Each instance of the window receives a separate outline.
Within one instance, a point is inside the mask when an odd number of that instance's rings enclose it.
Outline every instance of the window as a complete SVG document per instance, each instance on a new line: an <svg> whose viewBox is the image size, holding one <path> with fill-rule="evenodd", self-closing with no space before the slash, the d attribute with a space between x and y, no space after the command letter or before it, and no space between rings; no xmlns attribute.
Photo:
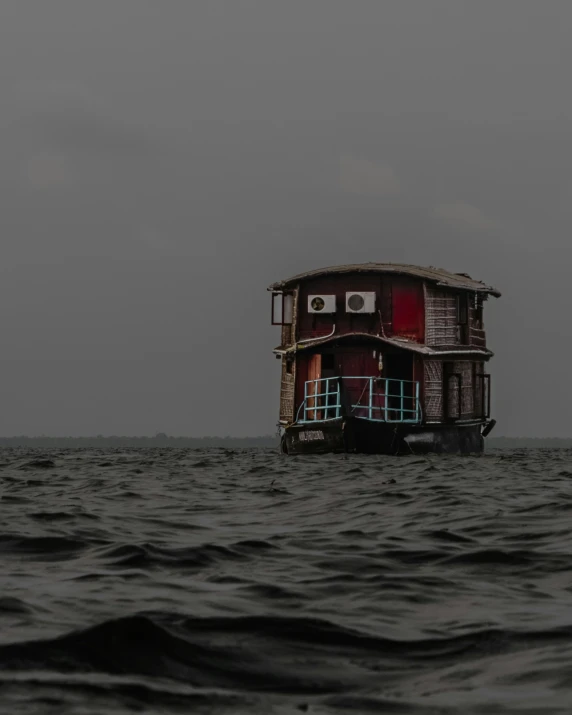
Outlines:
<svg viewBox="0 0 572 715"><path fill-rule="evenodd" d="M467 293L457 294L457 313L458 343L462 345L468 345L469 343L468 308L468 298Z"/></svg>
<svg viewBox="0 0 572 715"><path fill-rule="evenodd" d="M466 292L457 296L457 321L458 325L467 325L468 321L468 304Z"/></svg>
<svg viewBox="0 0 572 715"><path fill-rule="evenodd" d="M475 300L474 316L474 320L475 328L481 330L484 328L483 309L483 300L481 296L476 295Z"/></svg>
<svg viewBox="0 0 572 715"><path fill-rule="evenodd" d="M289 293L272 293L272 325L290 325L293 321L293 294Z"/></svg>

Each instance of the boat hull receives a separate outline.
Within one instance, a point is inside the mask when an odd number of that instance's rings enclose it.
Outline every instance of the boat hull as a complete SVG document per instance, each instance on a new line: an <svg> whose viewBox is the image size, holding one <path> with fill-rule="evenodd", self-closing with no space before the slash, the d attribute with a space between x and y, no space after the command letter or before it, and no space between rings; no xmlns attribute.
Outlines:
<svg viewBox="0 0 572 715"><path fill-rule="evenodd" d="M284 453L292 455L302 454L353 453L394 455L403 454L481 454L484 450L483 429L487 423L455 424L442 423L422 425L391 424L350 417L331 420L289 425L282 436L281 448Z"/></svg>

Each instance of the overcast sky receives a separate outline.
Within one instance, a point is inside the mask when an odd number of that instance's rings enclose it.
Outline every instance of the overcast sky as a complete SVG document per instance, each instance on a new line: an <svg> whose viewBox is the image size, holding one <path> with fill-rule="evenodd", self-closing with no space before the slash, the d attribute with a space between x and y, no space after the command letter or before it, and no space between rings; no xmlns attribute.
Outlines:
<svg viewBox="0 0 572 715"><path fill-rule="evenodd" d="M503 298L486 303L497 435L572 436L570 273L572 258L572 94L570 90L572 2L561 0L1 0L0 9L1 156L0 171L0 323L2 372L0 434L92 435L97 434L258 435L276 430L280 368L271 351L279 342L279 329L269 326L269 283L299 271L342 262L405 261L465 272L502 290Z"/></svg>

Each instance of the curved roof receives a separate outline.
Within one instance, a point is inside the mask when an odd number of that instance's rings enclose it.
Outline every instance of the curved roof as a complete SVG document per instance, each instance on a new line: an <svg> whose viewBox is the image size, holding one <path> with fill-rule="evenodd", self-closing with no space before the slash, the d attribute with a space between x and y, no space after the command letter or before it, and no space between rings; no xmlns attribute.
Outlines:
<svg viewBox="0 0 572 715"><path fill-rule="evenodd" d="M501 297L499 291L463 273L454 273L441 268L416 266L407 264L383 263L366 263L362 264L351 264L334 266L312 270L272 284L268 289L272 291L281 290L293 286L299 282L313 278L331 275L353 273L390 273L418 278L442 286L490 294L496 297Z"/></svg>

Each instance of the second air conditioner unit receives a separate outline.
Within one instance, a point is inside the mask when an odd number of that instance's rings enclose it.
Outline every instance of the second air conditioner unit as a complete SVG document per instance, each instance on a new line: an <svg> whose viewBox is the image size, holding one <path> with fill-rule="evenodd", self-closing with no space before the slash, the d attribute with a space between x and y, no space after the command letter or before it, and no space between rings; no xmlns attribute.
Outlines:
<svg viewBox="0 0 572 715"><path fill-rule="evenodd" d="M376 296L375 292L346 292L346 312L351 313L375 313L375 300Z"/></svg>

